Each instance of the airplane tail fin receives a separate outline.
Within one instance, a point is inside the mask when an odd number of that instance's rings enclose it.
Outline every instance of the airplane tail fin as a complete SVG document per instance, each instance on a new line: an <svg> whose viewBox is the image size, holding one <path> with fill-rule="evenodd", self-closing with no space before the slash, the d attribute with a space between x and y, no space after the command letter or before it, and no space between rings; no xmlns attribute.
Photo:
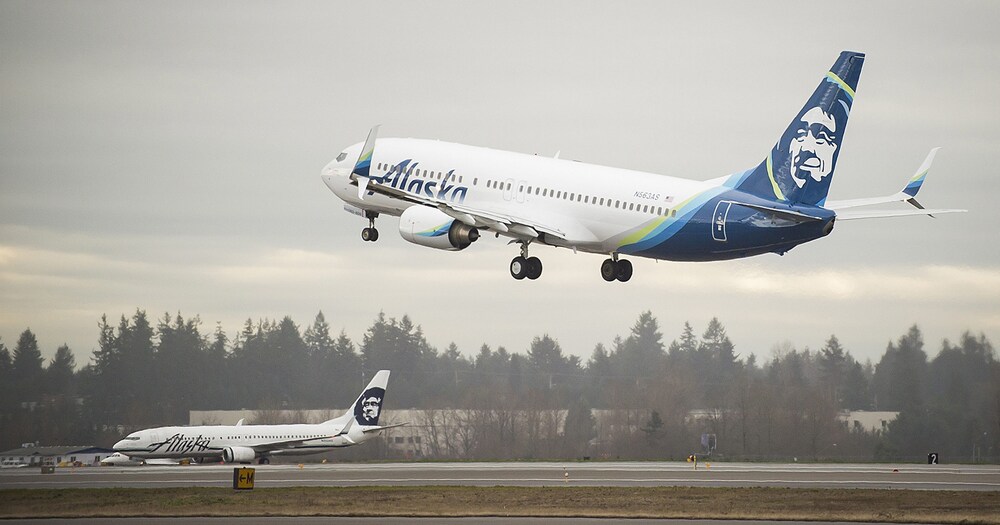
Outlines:
<svg viewBox="0 0 1000 525"><path fill-rule="evenodd" d="M390 374L390 370L380 370L375 375L352 406L348 412L337 418L330 420L324 423L342 422L364 426L377 426L385 397L388 379Z"/></svg>
<svg viewBox="0 0 1000 525"><path fill-rule="evenodd" d="M764 161L753 169L733 176L728 185L759 197L790 204L823 205L828 195L865 57L863 53L843 51L821 81L812 95L781 136Z"/></svg>

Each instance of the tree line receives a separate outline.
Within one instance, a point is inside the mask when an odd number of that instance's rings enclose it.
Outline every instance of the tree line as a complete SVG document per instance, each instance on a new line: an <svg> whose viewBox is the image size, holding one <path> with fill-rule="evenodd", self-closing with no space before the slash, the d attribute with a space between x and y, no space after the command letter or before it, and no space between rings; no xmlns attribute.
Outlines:
<svg viewBox="0 0 1000 525"><path fill-rule="evenodd" d="M483 344L474 355L463 355L453 342L441 352L428 343L420 327L407 316L398 319L379 314L358 343L332 330L321 311L303 331L292 319L247 321L232 340L220 326L205 334L200 319L167 314L154 322L139 309L113 324L104 315L99 322L98 343L86 365L77 370L74 353L64 344L46 365L34 334L26 328L11 350L0 340L0 449L29 442L109 445L134 428L187 423L189 410L334 408L347 406L377 369L393 370L386 407L440 410L464 408L463 414L523 414L479 429L469 419L469 436L478 435L475 447L462 448L464 456L479 458L555 457L682 458L701 449L702 435L711 435L717 456L742 459L801 458L806 459L915 460L932 451L957 461L997 461L1000 454L1000 366L990 341L982 334L963 333L955 344L945 339L935 357L929 358L917 325L888 344L878 363L857 361L833 334L818 351L779 343L765 360L753 352L739 352L720 321L713 318L699 336L688 322L677 338L666 344L657 319L649 311L641 314L626 336L595 346L586 362L567 352L549 335L536 336L524 353ZM900 412L886 428L874 431L849 425L838 417L845 409ZM524 428L523 422L562 410L565 417L543 441ZM608 438L598 439L598 424L609 425ZM596 411L606 415L602 422L594 418ZM383 455L387 447L371 447Z"/></svg>

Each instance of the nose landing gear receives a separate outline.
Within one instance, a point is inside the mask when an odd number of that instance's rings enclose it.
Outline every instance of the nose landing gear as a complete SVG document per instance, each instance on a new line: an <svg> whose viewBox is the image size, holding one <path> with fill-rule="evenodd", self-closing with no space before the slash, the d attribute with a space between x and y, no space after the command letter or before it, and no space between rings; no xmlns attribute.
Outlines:
<svg viewBox="0 0 1000 525"><path fill-rule="evenodd" d="M542 263L538 257L528 257L528 241L519 241L521 244L521 254L513 259L510 264L510 273L515 279L520 280L527 278L531 280L538 279L542 273Z"/></svg>
<svg viewBox="0 0 1000 525"><path fill-rule="evenodd" d="M374 242L378 240L379 234L374 224L375 218L377 218L379 214L377 212L365 211L365 217L369 219L369 227L363 228L361 235L362 239L367 242Z"/></svg>

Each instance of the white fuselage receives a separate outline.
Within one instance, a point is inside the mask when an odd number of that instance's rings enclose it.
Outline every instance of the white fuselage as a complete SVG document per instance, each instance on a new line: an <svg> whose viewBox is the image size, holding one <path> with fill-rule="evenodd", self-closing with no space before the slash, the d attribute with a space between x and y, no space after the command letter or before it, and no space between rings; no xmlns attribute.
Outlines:
<svg viewBox="0 0 1000 525"><path fill-rule="evenodd" d="M359 443L373 436L364 434L359 427L354 427L347 434L339 435L344 425L337 423L321 424L259 425L226 425L162 427L138 431L131 434L114 445L115 450L136 458L192 458L221 457L224 449L231 447L242 447L267 450L266 455L312 454Z"/></svg>
<svg viewBox="0 0 1000 525"><path fill-rule="evenodd" d="M538 224L563 234L547 238L544 243L598 253L613 253L622 242L621 236L669 214L691 197L717 186L718 181L702 182L649 173L588 164L579 162L430 140L385 138L377 140L370 172L373 178L387 176L395 166L405 165L405 180L396 181L398 187L414 195L431 196L460 206L465 205L485 213L506 217L529 217ZM323 170L323 182L339 197L350 205L367 210L397 216L414 203L374 192L359 199L357 186L351 183L349 176L363 146L360 142L347 148L341 160L332 162ZM521 236L515 231L501 233L516 238Z"/></svg>

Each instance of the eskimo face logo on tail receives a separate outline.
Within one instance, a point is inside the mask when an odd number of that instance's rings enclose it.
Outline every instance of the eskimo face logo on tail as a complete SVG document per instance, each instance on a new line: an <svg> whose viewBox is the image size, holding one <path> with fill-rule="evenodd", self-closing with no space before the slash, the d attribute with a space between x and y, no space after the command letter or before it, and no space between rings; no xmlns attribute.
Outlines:
<svg viewBox="0 0 1000 525"><path fill-rule="evenodd" d="M790 174L797 187L802 188L805 184L807 178L812 178L815 182L820 182L832 172L834 155L838 147L837 122L833 114L825 111L819 106L807 110L800 118L794 134L789 143L787 152L790 160Z"/></svg>
<svg viewBox="0 0 1000 525"><path fill-rule="evenodd" d="M373 426L377 425L381 410L381 406L385 396L385 390L378 387L374 387L366 390L355 407L355 419L357 423L362 425Z"/></svg>

